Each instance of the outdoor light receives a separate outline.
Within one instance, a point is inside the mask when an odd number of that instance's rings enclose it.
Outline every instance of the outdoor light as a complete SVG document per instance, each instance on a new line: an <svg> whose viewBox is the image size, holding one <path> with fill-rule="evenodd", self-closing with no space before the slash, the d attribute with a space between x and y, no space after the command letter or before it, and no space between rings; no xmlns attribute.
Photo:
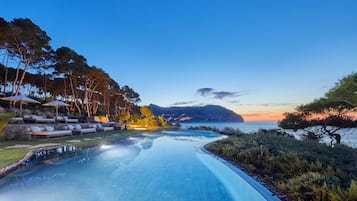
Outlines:
<svg viewBox="0 0 357 201"><path fill-rule="evenodd" d="M108 145L103 144L103 145L100 146L102 150L103 149L107 149L111 147Z"/></svg>

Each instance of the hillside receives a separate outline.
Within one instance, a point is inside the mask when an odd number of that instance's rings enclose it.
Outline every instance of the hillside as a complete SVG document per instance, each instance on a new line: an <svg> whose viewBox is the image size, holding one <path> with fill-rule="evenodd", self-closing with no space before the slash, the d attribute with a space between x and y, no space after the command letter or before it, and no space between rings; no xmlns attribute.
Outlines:
<svg viewBox="0 0 357 201"><path fill-rule="evenodd" d="M243 118L239 115L230 110L227 109L221 106L213 105L202 106L188 107L161 107L154 104L149 105L153 112L157 116L162 116L170 122L178 121L183 122L244 122Z"/></svg>

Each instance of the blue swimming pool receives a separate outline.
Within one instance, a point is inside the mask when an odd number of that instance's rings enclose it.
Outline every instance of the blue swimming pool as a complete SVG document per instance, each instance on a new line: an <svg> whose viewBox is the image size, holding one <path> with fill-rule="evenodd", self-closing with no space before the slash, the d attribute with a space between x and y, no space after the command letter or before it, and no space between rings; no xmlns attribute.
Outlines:
<svg viewBox="0 0 357 201"><path fill-rule="evenodd" d="M79 154L75 156L58 160L43 161L29 169L18 171L1 180L0 187L0 201L7 201L92 201L193 201L197 200L222 201L238 200L243 201L252 200L257 201L271 199L265 195L260 193L233 170L216 158L202 150L202 146L221 137L215 133L198 131L179 131L144 135L130 138L125 142L112 145L105 145L100 148L84 150Z"/></svg>

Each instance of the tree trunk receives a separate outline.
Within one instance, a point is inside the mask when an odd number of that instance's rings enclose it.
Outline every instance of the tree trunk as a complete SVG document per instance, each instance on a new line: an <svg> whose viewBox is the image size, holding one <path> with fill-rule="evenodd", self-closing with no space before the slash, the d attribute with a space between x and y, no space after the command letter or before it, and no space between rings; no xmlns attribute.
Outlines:
<svg viewBox="0 0 357 201"><path fill-rule="evenodd" d="M341 135L339 134L333 134L333 136L336 142L336 144L340 144L341 142Z"/></svg>
<svg viewBox="0 0 357 201"><path fill-rule="evenodd" d="M72 77L70 76L69 75L70 80L70 84L72 92L72 95L73 101L75 105L75 106L77 109L80 115L81 113L81 108L78 106L77 99L74 88L73 83Z"/></svg>
<svg viewBox="0 0 357 201"><path fill-rule="evenodd" d="M64 95L65 99L68 99L67 95L67 91L66 87L67 89L66 78L63 78L64 84Z"/></svg>
<svg viewBox="0 0 357 201"><path fill-rule="evenodd" d="M5 76L4 77L4 84L3 93L5 97L7 84L8 73L8 69L7 64L8 66L8 61L9 55L6 53L5 53L3 61L4 65Z"/></svg>
<svg viewBox="0 0 357 201"><path fill-rule="evenodd" d="M12 90L12 94L15 94L16 84L17 81L19 76L20 67L22 62L21 63L22 57L22 55L18 64L16 73L15 78L13 81Z"/></svg>
<svg viewBox="0 0 357 201"><path fill-rule="evenodd" d="M63 92L64 100L68 100L67 91L67 86L66 79L64 76L63 80L64 84L64 92L63 90L64 94ZM69 112L71 110L70 107L66 107L67 112Z"/></svg>
<svg viewBox="0 0 357 201"><path fill-rule="evenodd" d="M87 117L90 117L89 103L89 99L88 90L87 81L85 81L85 89L84 94L85 92L84 97L84 101L86 101L86 108L85 108L87 113Z"/></svg>
<svg viewBox="0 0 357 201"><path fill-rule="evenodd" d="M20 91L20 89L21 87L25 76L30 63L30 60L28 60L25 65L25 67L22 74L20 81L18 85L18 87L16 91L16 94L14 95L18 95Z"/></svg>
<svg viewBox="0 0 357 201"><path fill-rule="evenodd" d="M45 90L44 88L45 93L45 97L44 97L46 101L47 99L47 79L46 72L44 72L44 80L45 78L44 83L45 87L44 85Z"/></svg>
<svg viewBox="0 0 357 201"><path fill-rule="evenodd" d="M327 129L327 126L322 126L321 130L327 134L329 136L331 140L330 145L333 146L333 142L336 141L336 144L340 144L341 142L341 135L336 133L335 132L340 129L337 129L332 131L332 130Z"/></svg>

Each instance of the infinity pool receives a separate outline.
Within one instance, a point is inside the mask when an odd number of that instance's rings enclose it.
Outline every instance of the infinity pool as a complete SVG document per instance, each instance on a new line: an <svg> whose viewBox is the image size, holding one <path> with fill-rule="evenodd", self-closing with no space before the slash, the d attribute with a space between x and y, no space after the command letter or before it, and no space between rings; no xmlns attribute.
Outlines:
<svg viewBox="0 0 357 201"><path fill-rule="evenodd" d="M198 131L180 131L144 135L130 138L125 142L113 145L107 145L94 149L82 150L80 154L72 157L53 160L42 161L28 169L18 171L0 180L0 201L6 201L138 201L200 201L204 200L215 201L249 201L272 200L260 193L233 170L213 156L202 151L202 146L222 137L214 133Z"/></svg>

